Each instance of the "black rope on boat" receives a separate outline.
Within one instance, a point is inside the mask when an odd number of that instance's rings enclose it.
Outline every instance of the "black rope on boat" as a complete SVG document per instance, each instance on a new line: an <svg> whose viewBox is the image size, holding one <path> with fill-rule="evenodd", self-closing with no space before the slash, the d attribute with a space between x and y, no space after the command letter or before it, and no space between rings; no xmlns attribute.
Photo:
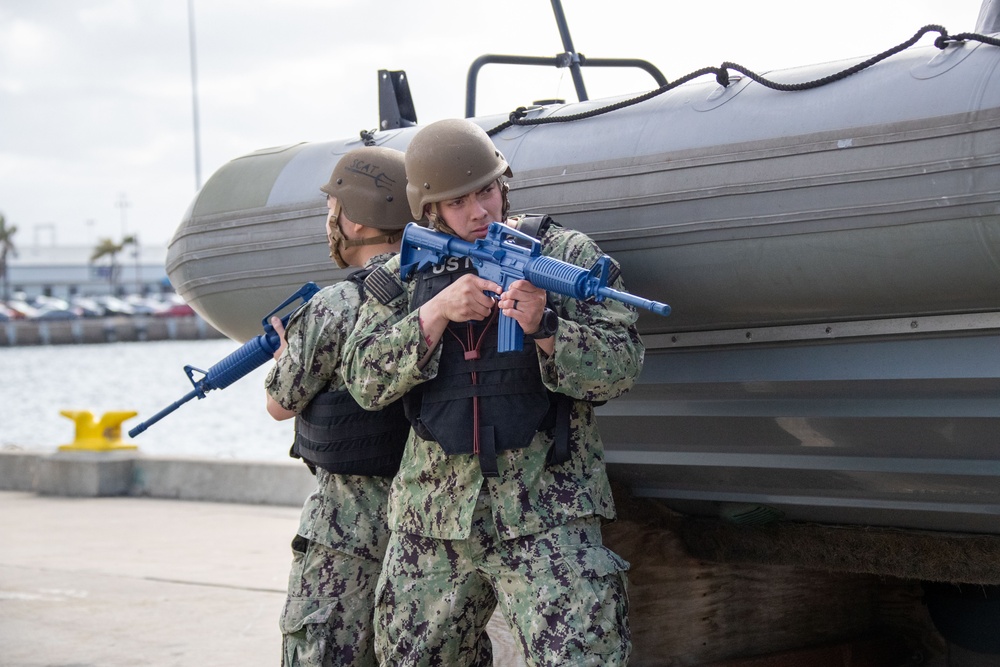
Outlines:
<svg viewBox="0 0 1000 667"><path fill-rule="evenodd" d="M704 67L641 95L606 106L575 114L526 119L527 107L519 107L511 112L507 121L489 130L487 134L492 136L514 125L527 126L577 121L605 114L620 109L635 105L669 91L692 80L708 74L714 74L718 83L725 88L731 84L729 71L733 70L770 89L783 92L795 92L820 87L849 77L913 46L926 34L932 32L940 33L933 44L943 51L949 44L970 41L977 41L994 46L1000 46L1000 39L974 33L961 33L950 37L944 26L929 24L921 28L909 39L864 61L833 74L810 81L790 84L774 82L739 64L727 61L722 63L720 67Z"/></svg>

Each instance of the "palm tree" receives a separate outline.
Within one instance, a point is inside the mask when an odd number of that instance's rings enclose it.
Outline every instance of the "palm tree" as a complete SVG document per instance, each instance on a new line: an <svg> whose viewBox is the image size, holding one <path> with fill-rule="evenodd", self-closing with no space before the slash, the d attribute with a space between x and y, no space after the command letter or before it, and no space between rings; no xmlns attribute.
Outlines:
<svg viewBox="0 0 1000 667"><path fill-rule="evenodd" d="M0 213L0 279L2 279L3 287L2 295L4 301L9 300L9 290L7 258L9 253L12 257L17 257L17 251L13 242L13 238L17 231L17 226L13 225L8 227L4 216Z"/></svg>
<svg viewBox="0 0 1000 667"><path fill-rule="evenodd" d="M115 243L111 238L102 238L94 249L89 262L94 262L104 257L109 257L110 261L110 265L108 274L109 288L114 296L117 292L116 288L118 273L118 268L117 255L128 245L136 245L136 238L133 236L127 236L119 243Z"/></svg>

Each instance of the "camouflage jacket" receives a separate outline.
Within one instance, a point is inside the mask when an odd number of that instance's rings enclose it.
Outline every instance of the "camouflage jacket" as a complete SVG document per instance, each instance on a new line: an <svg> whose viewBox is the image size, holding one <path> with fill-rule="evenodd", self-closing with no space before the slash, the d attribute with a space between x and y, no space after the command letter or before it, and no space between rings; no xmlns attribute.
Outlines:
<svg viewBox="0 0 1000 667"><path fill-rule="evenodd" d="M574 397L570 420L570 460L560 465L546 465L546 455L553 441L550 435L540 431L526 449L498 452L499 477L484 479L475 455L446 456L438 444L410 433L399 472L394 480L390 496L389 523L393 530L441 539L465 539L469 534L477 498L485 480L498 535L503 539L529 535L589 515L613 519L615 512L592 402L610 400L630 390L641 369L644 349L635 326L636 314L630 307L608 300L601 303L584 302L550 293L549 302L560 318L553 357L537 352L541 376L548 389ZM417 312L409 313L408 300L415 283L403 285L403 293L385 305L369 295L358 314L358 324L344 346L344 366L351 392L364 408L376 408L404 396L411 388L436 376L441 345L421 370L417 365L428 349L419 328ZM587 268L603 254L595 243L583 234L553 226L543 238L543 254ZM380 270L399 284L399 259L397 255ZM624 290L620 278L614 287Z"/></svg>
<svg viewBox="0 0 1000 667"><path fill-rule="evenodd" d="M360 293L352 281L342 281L322 289L290 318L286 330L287 347L267 376L265 386L268 394L284 408L300 413L318 393L325 391L335 391L345 387L341 363L343 344L355 324L360 304ZM318 468L317 473L318 488L305 502L298 534L327 546L366 557L381 559L388 537L386 520L389 480L385 478L333 474ZM393 254L381 254L369 261L365 268L383 265Z"/></svg>

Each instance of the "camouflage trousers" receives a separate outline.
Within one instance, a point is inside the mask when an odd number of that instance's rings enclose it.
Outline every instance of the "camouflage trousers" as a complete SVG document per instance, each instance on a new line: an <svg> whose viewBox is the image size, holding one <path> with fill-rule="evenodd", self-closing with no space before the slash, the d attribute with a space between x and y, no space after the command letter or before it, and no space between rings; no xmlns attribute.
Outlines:
<svg viewBox="0 0 1000 667"><path fill-rule="evenodd" d="M529 666L585 666L604 667L627 664L631 651L626 572L630 565L602 544L598 517L582 518L535 535L503 541L496 535L488 504L481 495L473 520L472 534L468 540L441 540L393 532L376 593L376 650L383 666L478 665L473 657L476 638L485 635L485 626L498 604Z"/></svg>
<svg viewBox="0 0 1000 667"><path fill-rule="evenodd" d="M381 566L380 562L335 550L297 535L292 543L293 561L289 578L288 595L280 621L283 643L282 667L331 667L336 666L373 667L378 664L374 653L373 620L374 593Z"/></svg>

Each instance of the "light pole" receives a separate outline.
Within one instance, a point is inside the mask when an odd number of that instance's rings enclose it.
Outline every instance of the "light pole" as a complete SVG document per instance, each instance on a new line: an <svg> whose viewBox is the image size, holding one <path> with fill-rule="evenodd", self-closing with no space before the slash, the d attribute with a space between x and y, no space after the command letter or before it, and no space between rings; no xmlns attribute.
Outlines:
<svg viewBox="0 0 1000 667"><path fill-rule="evenodd" d="M201 189L200 143L199 116L197 88L197 69L196 46L193 0L188 0L189 36L192 100L195 168L196 192Z"/></svg>
<svg viewBox="0 0 1000 667"><path fill-rule="evenodd" d="M120 193L118 199L114 205L121 210L121 233L119 250L124 246L127 235L127 216L126 209L130 206L125 193ZM112 255L112 265L111 270L113 274L115 270L114 254ZM114 290L112 290L112 294L114 297ZM122 272L124 275L124 268Z"/></svg>
<svg viewBox="0 0 1000 667"><path fill-rule="evenodd" d="M133 253L135 261L135 269L136 291L136 296L143 296L143 291L142 280L140 270L140 248L138 234L134 234L132 237L133 245Z"/></svg>
<svg viewBox="0 0 1000 667"><path fill-rule="evenodd" d="M117 201L115 202L115 206L121 210L121 238L123 242L126 236L127 218L126 209L130 206L125 193L120 193Z"/></svg>

